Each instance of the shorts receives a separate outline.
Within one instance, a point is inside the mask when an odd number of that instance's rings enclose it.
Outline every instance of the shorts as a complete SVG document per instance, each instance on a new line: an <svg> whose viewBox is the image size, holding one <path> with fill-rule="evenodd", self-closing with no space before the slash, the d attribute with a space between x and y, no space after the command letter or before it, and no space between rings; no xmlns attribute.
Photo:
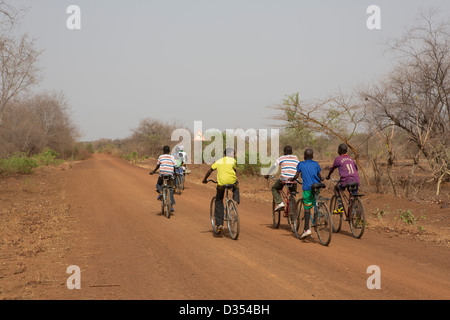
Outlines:
<svg viewBox="0 0 450 320"><path fill-rule="evenodd" d="M304 208L307 210L311 209L314 206L315 202L315 198L313 193L312 190L304 190L303 193L303 200Z"/></svg>

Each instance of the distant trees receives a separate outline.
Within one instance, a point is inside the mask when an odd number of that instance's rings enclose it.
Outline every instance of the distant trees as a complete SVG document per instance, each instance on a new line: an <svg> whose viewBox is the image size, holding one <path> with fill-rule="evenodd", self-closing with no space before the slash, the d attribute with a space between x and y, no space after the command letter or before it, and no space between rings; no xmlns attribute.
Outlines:
<svg viewBox="0 0 450 320"><path fill-rule="evenodd" d="M67 103L63 94L57 94L43 93L19 100L15 102L13 107L9 108L4 114L3 124L0 128L0 155L6 156L16 152L20 152L30 155L42 152L45 148L49 148L64 156L70 156L76 143L80 137L78 131L71 119Z"/></svg>
<svg viewBox="0 0 450 320"><path fill-rule="evenodd" d="M34 95L29 95L30 89L39 82L39 74L38 61L41 53L35 46L35 42L26 35L14 37L11 31L17 23L20 11L4 1L0 0L0 157L6 157L13 153L20 152L29 155L40 152L46 148L50 148L65 156L70 156L75 143L79 136L78 132L70 117L68 104L63 94L45 93Z"/></svg>

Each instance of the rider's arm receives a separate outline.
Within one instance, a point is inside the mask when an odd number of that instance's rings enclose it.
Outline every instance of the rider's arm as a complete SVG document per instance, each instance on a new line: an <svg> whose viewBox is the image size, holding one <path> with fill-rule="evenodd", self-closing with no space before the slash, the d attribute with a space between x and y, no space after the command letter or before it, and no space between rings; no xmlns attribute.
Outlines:
<svg viewBox="0 0 450 320"><path fill-rule="evenodd" d="M327 180L329 180L331 176L331 175L337 167L336 163L336 159L333 163L333 164L329 170L329 172L327 176L326 177Z"/></svg>
<svg viewBox="0 0 450 320"><path fill-rule="evenodd" d="M161 164L157 164L156 168L151 172L149 173L152 174L157 173L155 172L159 169L160 165Z"/></svg>
<svg viewBox="0 0 450 320"><path fill-rule="evenodd" d="M320 175L322 174L318 173L318 178L319 176L320 181L324 181L324 178Z"/></svg>
<svg viewBox="0 0 450 320"><path fill-rule="evenodd" d="M206 174L202 182L205 183L207 183L207 180L208 178L214 170L211 168L210 168L208 172Z"/></svg>
<svg viewBox="0 0 450 320"><path fill-rule="evenodd" d="M290 178L289 177L289 181L296 181L298 178L300 174L300 171L297 171L294 177Z"/></svg>

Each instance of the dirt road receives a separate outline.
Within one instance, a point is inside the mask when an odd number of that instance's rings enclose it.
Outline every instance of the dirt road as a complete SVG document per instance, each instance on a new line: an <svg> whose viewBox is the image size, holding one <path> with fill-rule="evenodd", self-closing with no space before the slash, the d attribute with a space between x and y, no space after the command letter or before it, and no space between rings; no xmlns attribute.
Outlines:
<svg viewBox="0 0 450 320"><path fill-rule="evenodd" d="M241 222L241 235L235 242L226 235L218 237L212 233L209 218L209 202L214 193L213 186L189 183L181 196L176 196L176 213L170 220L160 215L160 202L156 200L155 185L157 177L148 175L149 171L105 155L97 154L92 158L76 165L65 174L71 214L77 219L82 234L75 242L69 256L64 258L67 265L78 265L81 271L81 290L70 290L63 284L54 292L49 292L47 297L59 299L305 299L450 299L450 256L448 248L400 238L391 238L368 229L361 240L352 238L346 225L343 233L334 234L329 248L318 243L316 235L309 241L298 240L288 229L284 219L280 229L272 229L270 207L260 202L244 199L239 207ZM366 269L372 265L380 266L381 273L381 289L368 290L366 283L369 276Z"/></svg>

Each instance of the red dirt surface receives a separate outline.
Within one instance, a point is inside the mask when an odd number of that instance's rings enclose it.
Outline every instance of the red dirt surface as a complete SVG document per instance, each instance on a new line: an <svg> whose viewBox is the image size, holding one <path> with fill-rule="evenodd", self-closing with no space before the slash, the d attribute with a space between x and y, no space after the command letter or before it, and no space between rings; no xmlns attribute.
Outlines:
<svg viewBox="0 0 450 320"><path fill-rule="evenodd" d="M69 167L43 170L30 179L30 186L24 186L23 180L11 178L1 181L10 189L0 188L1 213L0 222L13 224L17 230L13 235L2 229L0 265L0 299L219 299L223 300L276 299L290 300L311 299L450 299L450 255L448 241L449 209L426 204L425 232L420 233L414 228L394 228L392 223L399 223L398 219L378 218L371 212L388 207L393 211L404 202L402 209L414 209L417 204L379 195L369 195L364 198L369 225L361 239L354 239L345 223L342 232L335 234L328 248L320 245L315 234L306 241L299 240L288 228L286 218L278 230L272 227L271 196L266 184L251 192L245 188L245 182L241 181L242 199L239 211L241 222L240 238L236 241L231 240L225 231L222 237L213 235L209 219L209 203L215 192L213 185L202 185L194 173L187 177L186 187L181 196L176 196L175 213L169 220L160 214L160 202L156 200L155 186L157 177L148 175L149 170L103 154L95 154L92 158ZM81 290L69 290L65 284L69 275L65 272L69 265L78 265L81 271ZM379 265L381 272L381 289L368 290L366 283L370 275L366 271L370 265ZM33 208L50 216L43 222L33 215ZM57 219L54 226L46 231L41 224L47 225ZM10 187L17 183L17 191L12 193ZM14 223L13 217L24 216Z"/></svg>

